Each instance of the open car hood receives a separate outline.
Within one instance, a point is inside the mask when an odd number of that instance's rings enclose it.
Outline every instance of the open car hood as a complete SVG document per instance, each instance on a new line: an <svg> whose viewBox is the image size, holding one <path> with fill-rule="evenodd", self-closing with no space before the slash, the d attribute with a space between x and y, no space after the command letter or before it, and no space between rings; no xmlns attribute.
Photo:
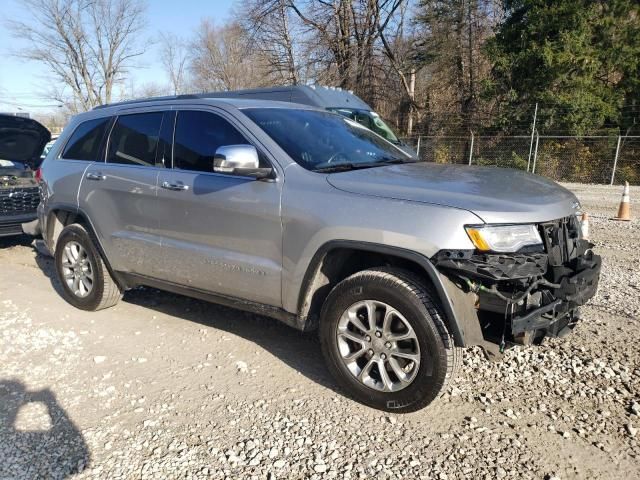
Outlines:
<svg viewBox="0 0 640 480"><path fill-rule="evenodd" d="M51 134L45 127L35 120L27 118L9 115L0 115L0 160L7 160L24 164L32 168L39 166L40 160L40 156L45 146L51 140Z"/></svg>

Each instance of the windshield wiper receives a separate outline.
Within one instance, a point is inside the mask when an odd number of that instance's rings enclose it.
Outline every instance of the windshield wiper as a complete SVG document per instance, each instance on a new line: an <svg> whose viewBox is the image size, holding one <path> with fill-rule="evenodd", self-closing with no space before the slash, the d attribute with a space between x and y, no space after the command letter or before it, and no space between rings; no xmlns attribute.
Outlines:
<svg viewBox="0 0 640 480"><path fill-rule="evenodd" d="M342 163L334 165L330 165L314 169L315 172L324 173L346 171L392 165L396 164L415 163L418 161L414 159L406 159L392 158L388 157L376 162L356 163Z"/></svg>
<svg viewBox="0 0 640 480"><path fill-rule="evenodd" d="M389 165L398 164L413 163L417 163L418 161L417 159L413 158L409 158L405 159L399 158L384 157L381 161L375 163L379 165Z"/></svg>
<svg viewBox="0 0 640 480"><path fill-rule="evenodd" d="M342 164L331 165L314 169L314 172L325 173L354 170L358 168L362 168L361 165L357 165L352 163L340 163Z"/></svg>

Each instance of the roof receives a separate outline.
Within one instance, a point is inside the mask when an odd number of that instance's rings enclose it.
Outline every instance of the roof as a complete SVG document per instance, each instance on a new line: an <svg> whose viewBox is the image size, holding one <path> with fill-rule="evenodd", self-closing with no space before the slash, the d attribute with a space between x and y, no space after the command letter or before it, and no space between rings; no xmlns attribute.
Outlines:
<svg viewBox="0 0 640 480"><path fill-rule="evenodd" d="M300 106L305 105L324 109L329 108L348 108L370 110L372 108L350 91L334 87L298 86L285 86L243 90L157 97L126 101L97 106L94 110L104 109L111 107L134 106L142 104L195 100L221 100L238 108L261 107L259 108L273 107L290 108L292 103Z"/></svg>
<svg viewBox="0 0 640 480"><path fill-rule="evenodd" d="M269 100L276 100L309 105L325 109L328 108L346 108L366 110L372 110L370 106L357 96L351 91L335 87L299 85L281 86L222 92L213 92L202 94L208 98L216 97L219 98L249 98Z"/></svg>
<svg viewBox="0 0 640 480"><path fill-rule="evenodd" d="M91 111L98 111L134 107L139 106L153 106L168 103L179 105L182 104L194 104L193 100L202 100L197 103L215 104L224 104L233 106L240 109L245 108L292 108L315 109L313 106L280 101L275 101L258 99L236 98L232 97L226 98L213 97L206 95L180 95L176 96L153 97L114 103L97 106Z"/></svg>

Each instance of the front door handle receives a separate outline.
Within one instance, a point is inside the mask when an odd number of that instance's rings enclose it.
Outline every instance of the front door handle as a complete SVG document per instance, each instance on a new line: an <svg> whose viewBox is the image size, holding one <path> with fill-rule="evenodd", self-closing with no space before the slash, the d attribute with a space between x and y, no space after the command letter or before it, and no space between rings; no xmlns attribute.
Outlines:
<svg viewBox="0 0 640 480"><path fill-rule="evenodd" d="M94 180L98 181L105 180L106 178L106 176L99 172L100 173L92 173L90 172L86 174L86 178L90 180Z"/></svg>
<svg viewBox="0 0 640 480"><path fill-rule="evenodd" d="M170 183L166 181L161 184L162 188L174 191L185 191L189 189L189 186L182 183Z"/></svg>

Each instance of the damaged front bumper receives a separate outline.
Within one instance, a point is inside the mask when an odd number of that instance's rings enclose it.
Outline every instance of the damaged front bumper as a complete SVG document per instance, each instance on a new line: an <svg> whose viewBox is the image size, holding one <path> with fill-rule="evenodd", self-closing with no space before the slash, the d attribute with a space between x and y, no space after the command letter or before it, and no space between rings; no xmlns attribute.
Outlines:
<svg viewBox="0 0 640 480"><path fill-rule="evenodd" d="M579 308L596 294L601 268L601 257L593 253L591 243L581 237L579 222L574 216L538 225L544 243L542 247L529 248L513 254L491 253L480 253L471 250L440 251L431 259L435 266L449 281L449 293L457 295L459 316L464 316L465 330L465 343L470 345L477 344L485 347L489 344L499 345L501 351L511 344L525 344L538 343L548 336L562 336L571 330L579 318ZM461 308L460 303L466 303L466 308Z"/></svg>

